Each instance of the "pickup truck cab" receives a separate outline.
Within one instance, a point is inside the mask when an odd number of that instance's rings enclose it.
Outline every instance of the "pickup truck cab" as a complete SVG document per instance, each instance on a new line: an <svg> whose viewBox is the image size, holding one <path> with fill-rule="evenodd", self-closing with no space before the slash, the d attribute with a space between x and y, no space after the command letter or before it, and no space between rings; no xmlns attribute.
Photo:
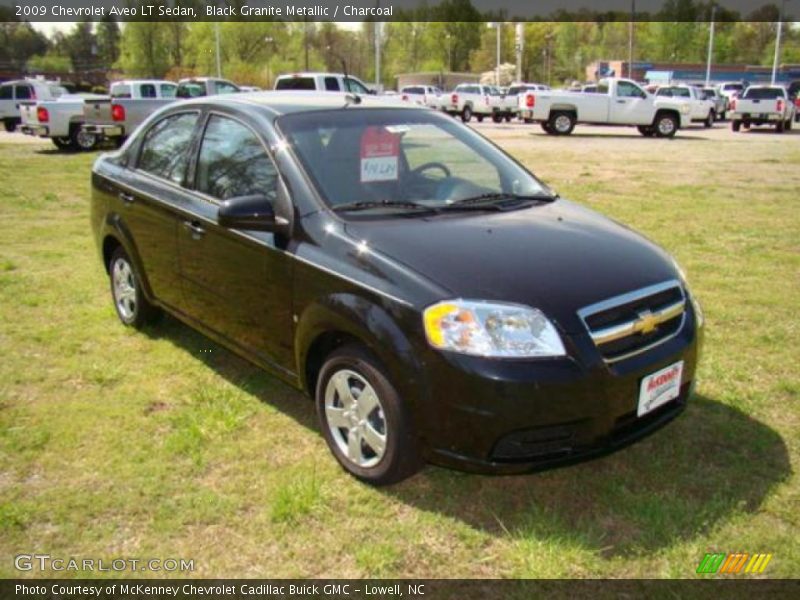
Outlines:
<svg viewBox="0 0 800 600"><path fill-rule="evenodd" d="M19 107L20 101L47 100L53 100L66 93L66 89L57 83L48 81L24 79L5 82L0 87L0 117L7 132L13 132L21 122Z"/></svg>
<svg viewBox="0 0 800 600"><path fill-rule="evenodd" d="M678 101L682 101L689 105L690 113L690 120L693 122L702 122L706 128L712 127L716 117L716 111L715 104L712 100L708 100L703 92L699 88L688 85L668 85L659 87L655 95L658 98L672 98Z"/></svg>
<svg viewBox="0 0 800 600"><path fill-rule="evenodd" d="M606 78L599 81L596 93L557 91L526 92L520 95L520 114L523 119L539 122L546 133L553 135L570 135L577 123L636 126L643 136L673 137L678 130L690 123L690 108L686 103L670 98L658 98L648 93L632 80L617 78Z"/></svg>
<svg viewBox="0 0 800 600"><path fill-rule="evenodd" d="M238 93L242 91L237 85L228 80L211 77L194 77L181 79L178 83L176 94L176 98L191 98L223 94Z"/></svg>
<svg viewBox="0 0 800 600"><path fill-rule="evenodd" d="M456 86L449 96L445 95L444 100L444 111L454 116L459 115L463 122L469 122L473 115L481 123L485 117L489 117L500 110L500 104L501 96L497 90L488 85L473 83L464 83Z"/></svg>
<svg viewBox="0 0 800 600"><path fill-rule="evenodd" d="M21 122L20 131L25 134L50 139L59 150L92 150L97 144L97 136L82 129L84 118L84 104L86 100L92 101L104 97L99 95L87 94L63 94L57 100L33 101L24 101L20 103L20 112Z"/></svg>
<svg viewBox="0 0 800 600"><path fill-rule="evenodd" d="M791 130L795 112L795 107L785 87L774 85L754 85L747 88L742 95L731 102L731 122L733 131L738 132L743 125L746 130L752 125L770 125L775 127L776 132L781 133L785 130Z"/></svg>
<svg viewBox="0 0 800 600"><path fill-rule="evenodd" d="M411 85L403 87L399 92L403 100L412 102L419 105L435 109L441 108L442 95L442 91L438 88L434 86L424 85Z"/></svg>
<svg viewBox="0 0 800 600"><path fill-rule="evenodd" d="M365 95L373 93L363 81L349 74L320 72L305 72L281 75L275 80L274 90L337 92L349 92L361 95Z"/></svg>
<svg viewBox="0 0 800 600"><path fill-rule="evenodd" d="M100 138L112 140L120 146L129 134L154 111L169 103L175 101L178 85L174 82L163 80L125 80L111 83L109 96L84 102L84 117L83 130Z"/></svg>

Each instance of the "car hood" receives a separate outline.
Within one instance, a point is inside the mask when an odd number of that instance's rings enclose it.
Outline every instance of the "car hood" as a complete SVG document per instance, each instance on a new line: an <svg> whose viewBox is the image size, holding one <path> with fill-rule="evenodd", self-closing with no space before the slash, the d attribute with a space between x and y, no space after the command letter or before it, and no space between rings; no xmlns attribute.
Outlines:
<svg viewBox="0 0 800 600"><path fill-rule="evenodd" d="M376 221L349 221L345 227L349 235L397 263L398 268L408 269L447 289L453 298L494 300L524 304L541 309L566 332L585 331L576 313L582 307L631 291L678 277L674 263L666 252L642 236L616 222L566 200L560 199L552 203L518 210L499 212L452 213L428 218L398 218Z"/></svg>

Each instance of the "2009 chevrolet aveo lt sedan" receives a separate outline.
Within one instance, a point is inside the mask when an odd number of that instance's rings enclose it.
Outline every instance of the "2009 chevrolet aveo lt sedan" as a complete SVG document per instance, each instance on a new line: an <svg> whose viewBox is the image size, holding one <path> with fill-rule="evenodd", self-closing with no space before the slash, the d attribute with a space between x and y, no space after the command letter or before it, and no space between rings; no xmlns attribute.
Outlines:
<svg viewBox="0 0 800 600"><path fill-rule="evenodd" d="M701 339L702 315L678 266L667 253L629 229L558 196L515 161L472 129L441 113L378 99L332 94L269 93L200 99L173 104L149 118L118 152L101 156L93 167L92 226L110 281L114 306L122 323L139 328L164 310L314 397L324 438L339 463L354 476L376 485L409 477L424 461L477 472L511 473L529 471L610 451L654 431L682 411L692 390Z"/></svg>

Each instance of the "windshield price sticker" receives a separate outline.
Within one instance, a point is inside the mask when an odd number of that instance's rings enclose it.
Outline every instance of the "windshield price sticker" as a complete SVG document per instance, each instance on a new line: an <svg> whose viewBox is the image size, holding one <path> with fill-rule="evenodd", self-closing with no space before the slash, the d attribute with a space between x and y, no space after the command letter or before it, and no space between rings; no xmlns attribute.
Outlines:
<svg viewBox="0 0 800 600"><path fill-rule="evenodd" d="M362 183L366 183L386 181L394 181L398 180L399 144L400 136L380 127L369 126L362 136L360 150L360 179Z"/></svg>

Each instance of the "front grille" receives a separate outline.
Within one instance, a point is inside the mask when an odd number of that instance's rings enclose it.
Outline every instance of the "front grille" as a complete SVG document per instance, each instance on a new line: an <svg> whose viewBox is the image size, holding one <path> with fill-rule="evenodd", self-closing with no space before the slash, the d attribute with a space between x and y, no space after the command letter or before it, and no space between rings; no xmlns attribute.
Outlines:
<svg viewBox="0 0 800 600"><path fill-rule="evenodd" d="M685 315L685 296L682 288L677 281L668 281L603 301L581 309L578 313L586 326L594 342L604 359L609 362L620 360L644 351L669 339L678 333L683 323Z"/></svg>

